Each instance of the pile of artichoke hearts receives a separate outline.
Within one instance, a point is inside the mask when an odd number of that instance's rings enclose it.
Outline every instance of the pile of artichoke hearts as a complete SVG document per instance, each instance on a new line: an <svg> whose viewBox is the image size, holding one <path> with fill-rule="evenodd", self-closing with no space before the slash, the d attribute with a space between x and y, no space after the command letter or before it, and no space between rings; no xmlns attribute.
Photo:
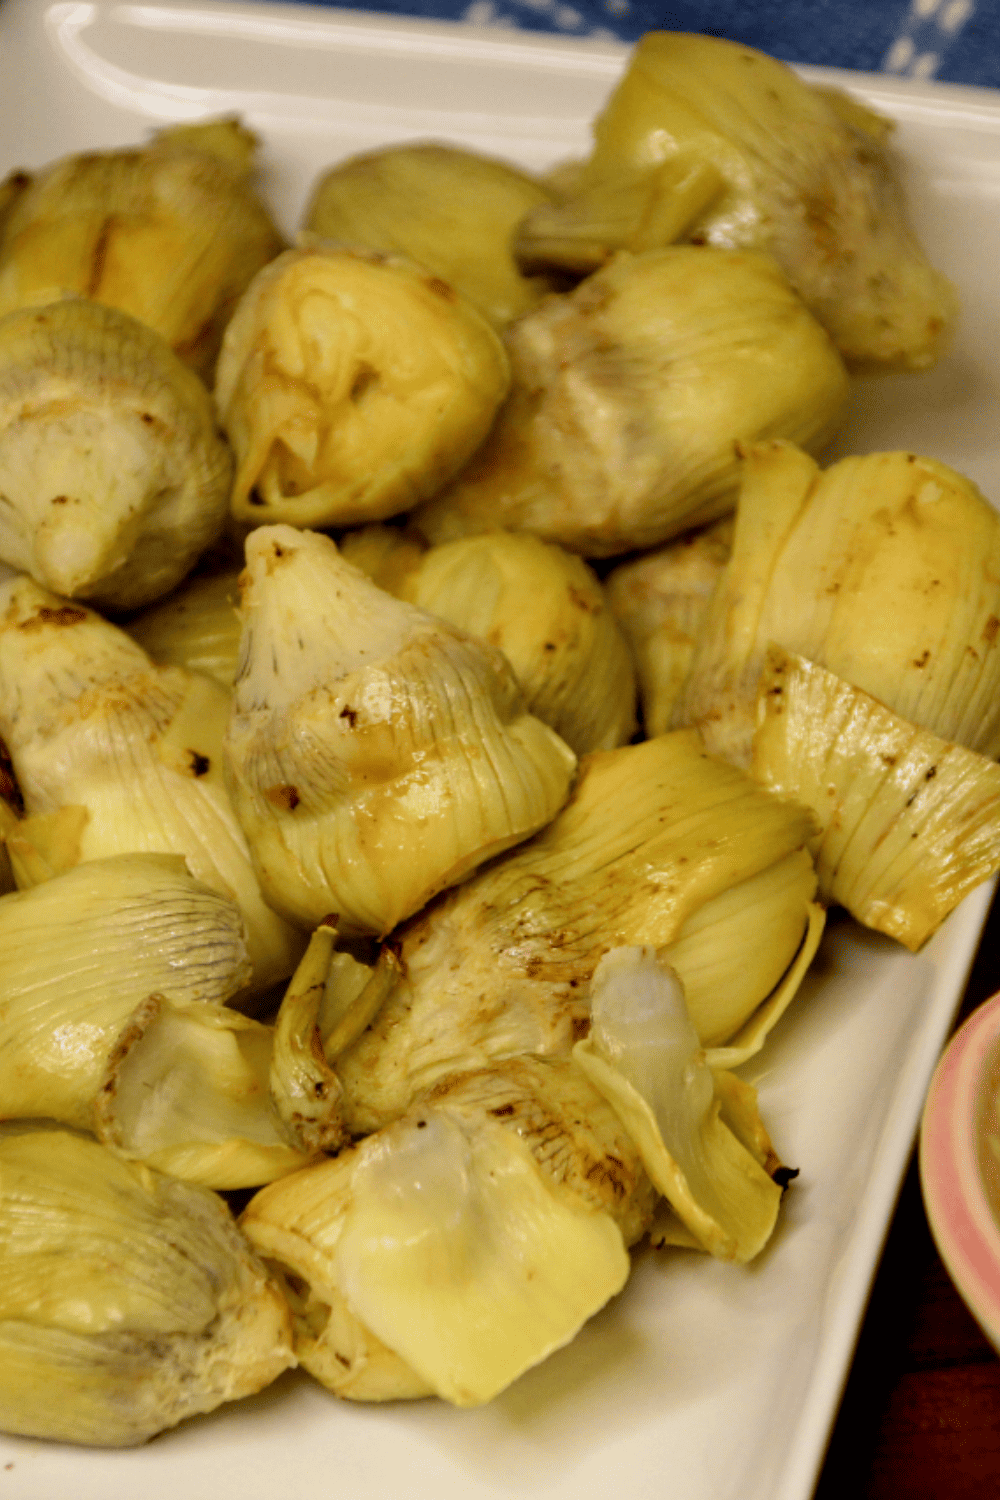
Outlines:
<svg viewBox="0 0 1000 1500"><path fill-rule="evenodd" d="M317 183L295 244L287 245L253 188L254 136L235 119L171 127L137 150L80 154L0 185L0 1037L0 1429L77 1443L124 1447L263 1387L296 1364L343 1399L484 1403L568 1340L623 1288L638 1244L746 1263L768 1244L790 1179L739 1066L758 1054L801 987L832 905L916 952L970 889L1000 868L1000 518L971 482L928 456L882 452L820 466L859 374L927 369L945 348L956 297L915 241L892 165L888 122L745 46L656 32L644 38L595 126L591 156L540 177L438 142L403 145L338 163Z"/></svg>

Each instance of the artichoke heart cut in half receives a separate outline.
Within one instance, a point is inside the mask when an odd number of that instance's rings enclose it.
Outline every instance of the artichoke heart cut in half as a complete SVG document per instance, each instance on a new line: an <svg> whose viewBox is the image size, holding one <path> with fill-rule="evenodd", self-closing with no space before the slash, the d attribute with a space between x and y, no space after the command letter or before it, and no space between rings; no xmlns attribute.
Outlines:
<svg viewBox="0 0 1000 1500"><path fill-rule="evenodd" d="M508 389L511 372L504 347L486 319L445 281L405 259L315 242L284 253L256 277L227 328L216 376L216 405L238 461L231 503L236 520L249 526L285 522L304 527L334 527L382 518L410 509L453 477L483 440Z"/></svg>
<svg viewBox="0 0 1000 1500"><path fill-rule="evenodd" d="M734 444L781 436L818 452L843 419L850 384L844 366L827 335L799 300L771 258L759 253L678 246L633 255L624 251L567 296L552 297L511 326L506 337L513 370L512 390L487 441L458 478L416 513L414 520L432 542L499 527L529 531L586 556L607 557L654 545L733 510L738 479Z"/></svg>
<svg viewBox="0 0 1000 1500"><path fill-rule="evenodd" d="M210 394L157 333L120 311L78 298L0 316L0 558L62 595L87 599L107 610L135 608L171 590L220 533L226 518L233 460L217 429Z"/></svg>
<svg viewBox="0 0 1000 1500"><path fill-rule="evenodd" d="M230 694L210 678L175 667L155 667L143 650L122 631L84 607L49 593L23 576L0 586L0 735L7 745L27 815L6 838L26 877L35 880L87 861L135 851L183 854L194 878L236 901L245 919L254 996L292 972L305 946L305 939L264 902L246 843L224 786L222 741L230 710Z"/></svg>
<svg viewBox="0 0 1000 1500"><path fill-rule="evenodd" d="M436 618L383 592L341 558L333 541L320 534L273 525L259 528L247 537L243 597L242 661L226 743L229 784L268 900L290 919L310 929L335 912L344 932L383 935L441 890L547 823L565 802L577 760L555 733L526 711L511 669L500 652Z"/></svg>
<svg viewBox="0 0 1000 1500"><path fill-rule="evenodd" d="M635 728L635 673L628 645L608 605L599 579L581 558L526 533L491 532L446 543L421 552L411 533L384 527L370 527L342 539L341 554L369 574L380 587L446 620L503 651L514 670L530 712L551 726L578 755L627 743Z"/></svg>
<svg viewBox="0 0 1000 1500"><path fill-rule="evenodd" d="M215 1194L118 1159L96 1141L60 1130L4 1128L0 1133L0 1429L10 1433L104 1447L134 1446L194 1415L259 1391L294 1363L287 1307L281 1293L241 1234L224 1203Z"/></svg>
<svg viewBox="0 0 1000 1500"><path fill-rule="evenodd" d="M711 751L746 766L750 761L759 681L768 644L777 643L863 690L912 723L992 759L1000 754L1000 517L971 481L942 463L901 451L846 458L822 472L811 458L788 443L776 442L746 449L731 558L715 592L693 655L681 709L686 721L699 726Z"/></svg>
<svg viewBox="0 0 1000 1500"><path fill-rule="evenodd" d="M492 1106L449 1097L416 1107L404 1118L340 1157L263 1189L244 1212L242 1226L260 1254L308 1290L296 1307L296 1353L304 1367L345 1396L365 1400L434 1393L461 1407L484 1403L569 1340L623 1285L631 1269L621 1230L611 1214L578 1195L537 1159L536 1150L495 1111L513 1112L502 1087L486 1091Z"/></svg>
<svg viewBox="0 0 1000 1500"><path fill-rule="evenodd" d="M474 1072L513 1057L565 1058L590 1027L589 982L602 955L613 946L644 944L659 950L681 975L693 1021L703 1043L743 1042L742 1032L763 1010L764 1022L748 1044L755 1051L791 999L823 924L814 900L816 877L806 845L816 826L809 811L768 794L747 775L705 754L696 733L682 731L584 758L571 801L546 829L445 895L403 927L394 942L405 975L363 1035L336 1060L348 1125L356 1133L378 1128L403 1114L412 1101L458 1071Z"/></svg>
<svg viewBox="0 0 1000 1500"><path fill-rule="evenodd" d="M618 1112L640 1150L647 1172L683 1224L704 1248L719 1259L746 1262L758 1254L773 1232L782 1190L723 1120L714 1076L690 1020L678 979L658 963L654 950L636 947L610 950L597 966L591 986L592 1015L590 1036L576 1045L573 1058Z"/></svg>
<svg viewBox="0 0 1000 1500"><path fill-rule="evenodd" d="M865 693L813 663L772 646L762 675L752 773L777 793L811 807L822 829L812 843L823 898L843 905L862 924L885 933L915 952L966 894L1000 869L1000 765L913 725Z"/></svg>
<svg viewBox="0 0 1000 1500"><path fill-rule="evenodd" d="M673 728L675 711L685 684L696 641L716 587L731 551L733 518L726 517L710 526L681 536L665 546L616 566L604 581L609 606L630 644L636 664L644 729L649 738Z"/></svg>
<svg viewBox="0 0 1000 1500"><path fill-rule="evenodd" d="M35 175L19 194L0 228L0 313L49 302L68 292L123 311L158 333L182 361L210 383L222 333L237 301L257 271L278 254L284 244L249 180L256 143L252 134L232 118L161 130L144 149L87 153L63 158Z"/></svg>
<svg viewBox="0 0 1000 1500"><path fill-rule="evenodd" d="M315 185L304 226L324 239L407 257L454 287L499 328L537 303L553 287L549 278L523 275L512 254L511 239L523 216L552 199L543 183L508 163L448 144L417 142L357 155L330 168Z"/></svg>
<svg viewBox="0 0 1000 1500"><path fill-rule="evenodd" d="M181 856L145 853L119 855L84 863L27 890L0 898L0 1117L49 1118L92 1130L94 1103L116 1041L135 1008L152 993L168 990L178 1003L219 1005L244 988L249 978L243 921L236 903L192 879Z"/></svg>
<svg viewBox="0 0 1000 1500"><path fill-rule="evenodd" d="M893 124L836 90L810 87L783 63L739 43L702 35L650 32L635 47L627 71L595 123L593 154L575 169L562 202L535 208L520 226L515 249L524 267L592 271L618 249L644 250L684 239L723 248L750 248L769 252L846 357L861 364L919 369L935 363L954 317L957 300L947 280L930 266L912 230L896 164L887 143Z"/></svg>

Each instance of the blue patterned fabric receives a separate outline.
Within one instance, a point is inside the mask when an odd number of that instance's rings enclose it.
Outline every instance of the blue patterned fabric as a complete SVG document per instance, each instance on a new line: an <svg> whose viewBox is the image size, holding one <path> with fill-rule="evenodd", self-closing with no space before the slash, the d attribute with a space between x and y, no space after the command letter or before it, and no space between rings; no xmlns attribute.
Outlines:
<svg viewBox="0 0 1000 1500"><path fill-rule="evenodd" d="M728 37L762 49L783 60L1000 87L1000 0L684 0L668 5L659 0L384 0L351 6L348 0L334 0L338 7L465 22L508 29L521 29L633 41L648 30L684 30Z"/></svg>

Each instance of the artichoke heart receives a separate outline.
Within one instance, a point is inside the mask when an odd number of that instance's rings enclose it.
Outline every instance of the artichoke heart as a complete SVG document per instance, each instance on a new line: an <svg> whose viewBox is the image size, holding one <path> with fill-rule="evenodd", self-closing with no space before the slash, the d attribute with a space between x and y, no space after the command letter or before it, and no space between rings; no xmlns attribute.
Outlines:
<svg viewBox="0 0 1000 1500"><path fill-rule="evenodd" d="M562 1110L557 1077L550 1111L537 1098L534 1108L545 1112L548 1125L522 1137L528 1097L546 1081L481 1077L472 1087L415 1107L409 1115L336 1160L287 1179L259 1193L243 1215L243 1227L258 1251L310 1290L297 1319L296 1351L301 1363L331 1388L357 1400L433 1392L461 1407L485 1402L568 1340L625 1283L630 1267L621 1229L607 1209L575 1191L575 1183L598 1175L606 1157L584 1155L573 1174L575 1144L560 1117L589 1104L606 1136L609 1175L627 1176L636 1155L584 1079L572 1083ZM386 1350L397 1356L394 1383L389 1385ZM630 1171L637 1182L646 1180L636 1160Z"/></svg>
<svg viewBox="0 0 1000 1500"><path fill-rule="evenodd" d="M118 1159L95 1141L58 1130L10 1131L0 1132L0 1429L12 1433L106 1447L133 1446L193 1415L261 1390L294 1362L287 1309L279 1291L241 1235L224 1204L215 1194Z"/></svg>
<svg viewBox="0 0 1000 1500"><path fill-rule="evenodd" d="M151 995L130 1015L111 1052L96 1103L94 1129L98 1139L126 1158L142 1161L176 1178L221 1190L257 1187L303 1166L316 1152L303 1149L284 1127L268 1088L274 1041L274 1029L224 1006L174 1002L160 995Z"/></svg>
<svg viewBox="0 0 1000 1500"><path fill-rule="evenodd" d="M402 145L356 156L332 167L315 186L304 226L325 239L408 257L448 283L500 328L538 302L552 286L545 277L523 275L513 257L511 238L522 216L551 199L550 190L530 175L506 163L455 146L422 142Z"/></svg>
<svg viewBox="0 0 1000 1500"><path fill-rule="evenodd" d="M126 631L158 664L179 666L208 675L227 688L232 688L238 664L240 635L238 569L229 569L222 572L192 577L165 599L128 620Z"/></svg>
<svg viewBox="0 0 1000 1500"><path fill-rule="evenodd" d="M592 1082L615 1107L635 1140L651 1179L692 1234L716 1258L744 1262L756 1256L773 1233L782 1190L723 1121L714 1078L688 1015L681 987L675 976L659 964L653 949L621 948L607 952L595 971L592 983L592 1019L590 1036L576 1045L573 1056Z"/></svg>
<svg viewBox="0 0 1000 1500"><path fill-rule="evenodd" d="M282 521L304 527L342 526L385 517L411 508L453 477L483 440L508 389L511 372L503 346L487 320L444 281L403 258L349 250L318 241L284 253L256 277L227 328L217 371L215 400L238 461L231 503L236 520L251 526Z"/></svg>
<svg viewBox="0 0 1000 1500"><path fill-rule="evenodd" d="M211 679L173 667L157 668L126 634L82 606L66 602L23 577L0 586L0 734L8 746L28 816L18 825L12 851L24 845L49 863L51 873L112 854L153 851L183 854L194 877L237 902L246 921L253 994L290 974L305 945L302 936L265 903L252 869L248 847L224 787L222 741L230 710L230 695Z"/></svg>
<svg viewBox="0 0 1000 1500"><path fill-rule="evenodd" d="M500 652L409 604L392 599L341 558L333 541L319 534L275 526L258 528L247 537L242 662L226 744L228 773L236 810L247 833L262 886L275 909L310 929L336 913L345 932L385 934L442 889L550 821L566 799L576 762L571 750L546 726L526 712L511 670Z"/></svg>
<svg viewBox="0 0 1000 1500"><path fill-rule="evenodd" d="M620 248L649 248L682 238L723 248L751 248L768 251L849 360L879 366L925 367L935 362L956 309L949 282L929 265L913 233L894 161L886 143L893 125L841 93L807 86L789 67L742 44L704 35L652 32L640 39L624 76L594 125L594 152L576 170L564 203L541 206L528 215L517 236L517 253L524 266L590 271Z"/></svg>
<svg viewBox="0 0 1000 1500"><path fill-rule="evenodd" d="M93 1106L114 1044L132 1011L148 994L168 989L178 1002L221 1004L241 990L249 978L243 922L236 904L192 879L179 855L124 854L82 864L29 890L0 898L0 1117L42 1117L93 1129Z"/></svg>
<svg viewBox="0 0 1000 1500"><path fill-rule="evenodd" d="M886 933L915 952L967 893L1000 869L1000 765L913 725L865 693L805 659L771 647L762 676L752 773L777 793L811 807L821 828L812 845L823 898L843 905L864 925Z"/></svg>
<svg viewBox="0 0 1000 1500"><path fill-rule="evenodd" d="M514 670L530 712L552 727L578 755L627 743L635 728L635 674L628 646L606 602L600 581L582 559L528 534L491 532L432 547L421 555L410 534L375 526L343 538L341 554L370 574L378 585L501 649Z"/></svg>
<svg viewBox="0 0 1000 1500"><path fill-rule="evenodd" d="M733 520L728 516L704 529L686 534L666 546L616 566L604 581L608 604L623 630L635 658L645 732L650 738L673 727L675 708L680 700L697 639L715 589L731 550Z"/></svg>
<svg viewBox="0 0 1000 1500"><path fill-rule="evenodd" d="M696 733L681 731L637 745L586 756L570 803L541 834L472 877L405 926L394 941L405 975L364 1034L336 1062L349 1127L355 1132L375 1129L399 1117L417 1097L458 1071L477 1071L517 1056L566 1057L589 1027L588 984L601 955L612 947L642 943L658 948L680 971L695 1027L704 1040L725 1041L739 1031L780 983L805 941L815 947L815 873L805 845L816 828L811 813L764 793L747 775L705 755Z"/></svg>
<svg viewBox="0 0 1000 1500"><path fill-rule="evenodd" d="M414 521L435 542L499 526L533 533L588 556L603 557L652 546L732 510L739 476L734 443L781 436L818 451L843 418L850 383L832 342L788 285L774 261L761 253L678 246L634 255L623 251L569 295L550 298L511 327L506 338L513 369L512 392L484 446L457 480L417 512Z"/></svg>
<svg viewBox="0 0 1000 1500"><path fill-rule="evenodd" d="M145 149L86 153L61 159L37 174L18 196L0 229L0 313L53 301L67 292L122 310L158 333L180 359L210 383L223 331L237 301L256 272L282 250L282 241L249 181L256 138L233 118L162 130Z"/></svg>
<svg viewBox="0 0 1000 1500"><path fill-rule="evenodd" d="M232 465L229 451L218 433L209 392L155 332L120 311L78 298L14 312L0 321L0 558L62 595L87 599L116 611L140 606L172 589L220 533L226 517Z"/></svg>
<svg viewBox="0 0 1000 1500"><path fill-rule="evenodd" d="M822 473L812 459L787 443L755 445L745 452L732 555L714 596L692 660L681 713L700 728L711 751L749 766L759 680L767 648L772 642L823 667L872 696L915 725L993 759L1000 753L1000 517L970 481L938 461L899 451L843 459Z"/></svg>

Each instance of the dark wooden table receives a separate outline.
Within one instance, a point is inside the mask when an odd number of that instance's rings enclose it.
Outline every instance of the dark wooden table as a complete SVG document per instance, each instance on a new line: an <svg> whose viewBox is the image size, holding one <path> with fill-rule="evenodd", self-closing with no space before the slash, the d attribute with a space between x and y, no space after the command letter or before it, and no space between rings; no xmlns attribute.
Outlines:
<svg viewBox="0 0 1000 1500"><path fill-rule="evenodd" d="M1000 1361L959 1298L938 1256L924 1214L915 1160L907 1176L882 1258L841 1407L817 1490L816 1500L991 1500L1000 1496ZM959 1020L1000 988L1000 898L993 905L970 979Z"/></svg>

